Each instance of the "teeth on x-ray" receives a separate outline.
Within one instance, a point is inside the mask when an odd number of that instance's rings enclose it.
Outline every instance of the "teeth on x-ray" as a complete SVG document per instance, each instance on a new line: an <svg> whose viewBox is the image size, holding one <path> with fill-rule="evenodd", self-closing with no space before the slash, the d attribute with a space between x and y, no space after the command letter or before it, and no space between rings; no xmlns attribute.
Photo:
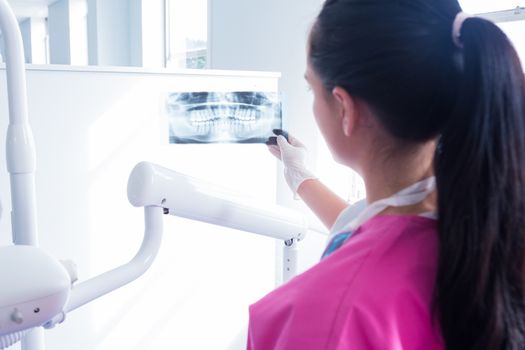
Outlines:
<svg viewBox="0 0 525 350"><path fill-rule="evenodd" d="M166 99L166 110L168 115L170 127L170 143L212 143L221 142L244 143L264 143L271 134L273 129L282 128L281 105L276 92L175 92L169 94Z"/></svg>

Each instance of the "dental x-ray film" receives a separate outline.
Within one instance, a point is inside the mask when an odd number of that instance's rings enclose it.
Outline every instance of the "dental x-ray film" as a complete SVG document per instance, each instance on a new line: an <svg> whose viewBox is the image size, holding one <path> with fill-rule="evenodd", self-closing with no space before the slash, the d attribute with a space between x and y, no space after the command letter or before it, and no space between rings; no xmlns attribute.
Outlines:
<svg viewBox="0 0 525 350"><path fill-rule="evenodd" d="M169 142L176 144L199 143L263 143L273 134L272 129L282 129L282 110L278 92L240 91L233 92L174 92L167 94L165 107L169 122Z"/></svg>

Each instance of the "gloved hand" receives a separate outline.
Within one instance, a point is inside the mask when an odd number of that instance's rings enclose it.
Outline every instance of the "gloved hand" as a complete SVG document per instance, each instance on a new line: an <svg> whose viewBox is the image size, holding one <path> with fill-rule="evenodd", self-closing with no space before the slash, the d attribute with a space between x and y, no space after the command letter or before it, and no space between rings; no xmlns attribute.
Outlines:
<svg viewBox="0 0 525 350"><path fill-rule="evenodd" d="M306 157L307 151L305 146L298 140L290 135L288 135L288 141L282 134L282 130L274 130L274 133L278 135L276 141L277 145L268 144L269 151L276 157L282 161L284 166L284 175L286 181L293 193L295 199L298 199L297 191L302 182L309 179L318 179L311 171L309 171L306 166Z"/></svg>

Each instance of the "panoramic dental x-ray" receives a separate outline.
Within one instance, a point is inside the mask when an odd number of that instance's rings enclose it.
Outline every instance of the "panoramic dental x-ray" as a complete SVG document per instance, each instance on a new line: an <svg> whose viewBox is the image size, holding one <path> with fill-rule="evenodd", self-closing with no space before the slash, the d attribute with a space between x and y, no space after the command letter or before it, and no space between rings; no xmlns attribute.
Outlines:
<svg viewBox="0 0 525 350"><path fill-rule="evenodd" d="M234 92L175 92L167 94L165 106L169 122L169 143L264 143L272 133L272 129L280 129L282 125L282 118L281 105L278 94L274 92L238 91Z"/></svg>

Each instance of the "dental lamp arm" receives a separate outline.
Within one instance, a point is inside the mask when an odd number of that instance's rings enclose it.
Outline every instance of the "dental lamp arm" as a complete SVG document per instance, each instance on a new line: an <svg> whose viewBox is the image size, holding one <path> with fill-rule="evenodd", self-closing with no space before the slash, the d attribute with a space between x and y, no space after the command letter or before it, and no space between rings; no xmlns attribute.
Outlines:
<svg viewBox="0 0 525 350"><path fill-rule="evenodd" d="M139 251L129 263L74 286L70 292L69 287L70 277L64 268L57 265L53 259L47 258L46 264L37 262L37 266L54 266L62 283L56 283L59 277L50 279L49 284L58 288L62 295L68 295L69 299L63 308L58 304L54 310L64 310L44 323L44 327L49 328L63 321L67 313L138 278L150 267L160 247L162 231L162 213L167 210L171 214L265 235L285 241L285 254L290 264L284 268L283 276L284 280L291 278L295 273L296 242L304 237L307 229L305 221L301 215L286 208L262 206L254 202L249 204L245 197L237 197L227 190L205 182L191 178L162 167L143 162L137 165L130 176L128 184L128 196L131 203L136 206L145 206L145 236ZM15 326L11 332L1 332L2 336L9 341L15 342L23 335L22 331L42 324L45 320L37 322L33 316L32 323ZM21 249L34 249L26 255L29 262L34 261L35 257L44 253L36 247L10 246L11 250L18 249L15 255L0 254L0 256L10 261L16 257L21 258ZM28 291L34 293L32 286L41 286L40 282L34 282L34 278L28 278ZM35 297L28 297L17 301L17 305ZM18 277L11 284L16 286L21 282ZM35 263L24 263L30 268ZM7 301L5 295L0 301ZM6 312L13 312L12 306Z"/></svg>
<svg viewBox="0 0 525 350"><path fill-rule="evenodd" d="M247 232L263 235L282 240L283 244L282 276L277 276L277 284L284 282L295 276L297 272L297 242L304 237L308 229L307 223L301 214L288 208L274 205L265 205L259 201L236 194L225 188L200 180L195 179L154 164L143 162L137 165L132 172L128 186L128 199L134 206L156 205L165 207L165 213L241 230Z"/></svg>
<svg viewBox="0 0 525 350"><path fill-rule="evenodd" d="M146 162L140 162L133 170L128 183L128 199L132 205L137 206L155 205L164 207L167 213L178 216L241 230L287 241L291 239L301 240L307 232L307 225L301 214L288 208L274 205L265 205L254 199L239 195L226 188L187 176L161 166Z"/></svg>
<svg viewBox="0 0 525 350"><path fill-rule="evenodd" d="M286 241L290 256L295 257L295 242L303 238L307 230L307 225L302 215L287 208L274 206L269 207L236 194L225 188L200 180L195 179L166 168L143 161L134 167L128 181L128 198L131 204L137 207L145 207L146 232L143 243L138 254L127 264L77 285L71 290L71 297L63 313L58 315L44 326L49 328L62 321L66 313L132 281L146 271L155 257L160 245L162 228L162 212L174 215L264 235ZM289 278L295 271L293 266L285 279Z"/></svg>

